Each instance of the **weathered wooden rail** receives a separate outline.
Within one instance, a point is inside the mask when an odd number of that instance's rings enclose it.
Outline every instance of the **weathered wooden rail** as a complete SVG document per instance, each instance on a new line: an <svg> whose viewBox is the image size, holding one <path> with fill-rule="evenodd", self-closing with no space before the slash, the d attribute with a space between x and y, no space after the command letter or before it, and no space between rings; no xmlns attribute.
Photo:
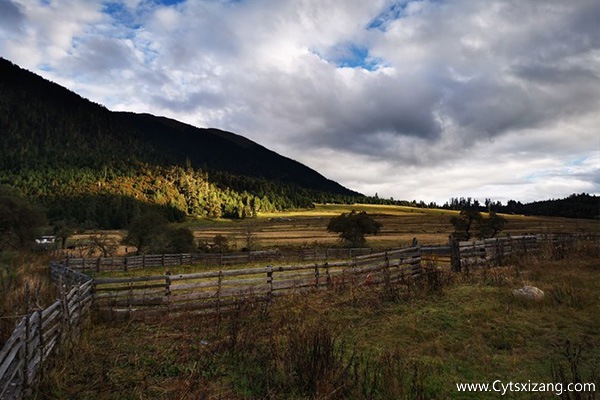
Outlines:
<svg viewBox="0 0 600 400"><path fill-rule="evenodd" d="M461 268L466 269L479 266L500 264L508 257L519 252L525 253L539 250L539 245L538 238L533 235L526 235L522 236L518 236L469 241L462 241L459 243Z"/></svg>
<svg viewBox="0 0 600 400"><path fill-rule="evenodd" d="M576 237L575 235L555 234L539 234L535 235L530 235L510 236L480 240L470 241L463 241L453 244L458 255L453 262L453 269L458 271L483 266L495 266L503 264L511 257L539 252L543 246L547 246L552 253L564 252L572 246Z"/></svg>
<svg viewBox="0 0 600 400"><path fill-rule="evenodd" d="M311 290L319 290L336 287L374 285L396 282L419 274L421 266L421 253L419 245L409 248L354 257L350 260L299 265L270 266L254 268L218 270L188 274L170 275L171 274L139 277L105 278L95 279L95 300L97 308L117 313L158 313L189 310L219 311L243 301L271 301L274 297Z"/></svg>
<svg viewBox="0 0 600 400"><path fill-rule="evenodd" d="M78 258L70 257L65 259L65 265L71 269L84 272L88 271L93 272L130 271L149 268L189 265L209 265L220 266L244 264L256 262L307 261L322 261L349 258L360 255L371 254L373 249L367 248L315 248L313 249L300 249L296 251L261 251L230 253L198 253L176 254L147 255L116 257Z"/></svg>
<svg viewBox="0 0 600 400"><path fill-rule="evenodd" d="M78 331L82 318L90 308L93 298L93 283L90 277L70 271L60 264L52 262L51 269L52 277L60 284L61 297L45 309L36 310L22 317L16 326L12 334L0 351L0 399L21 399L29 395L41 378L46 361L52 356L58 346L68 338L74 332Z"/></svg>

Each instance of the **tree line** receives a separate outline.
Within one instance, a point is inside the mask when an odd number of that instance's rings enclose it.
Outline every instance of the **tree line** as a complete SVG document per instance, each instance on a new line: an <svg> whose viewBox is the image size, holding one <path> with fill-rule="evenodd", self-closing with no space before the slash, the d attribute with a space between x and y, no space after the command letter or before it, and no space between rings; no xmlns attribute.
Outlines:
<svg viewBox="0 0 600 400"><path fill-rule="evenodd" d="M421 208L434 208L460 211L463 210L476 210L480 212L491 212L509 214L566 217L564 218L575 218L596 219L600 218L600 196L584 193L578 194L574 193L562 199L552 199L523 203L519 201L510 200L505 204L499 201L494 201L489 198L485 198L483 202L471 197L462 197L452 198L441 206L435 202L428 202L413 200L411 201L380 198L377 195L372 197L365 197L361 202L375 204L407 206Z"/></svg>

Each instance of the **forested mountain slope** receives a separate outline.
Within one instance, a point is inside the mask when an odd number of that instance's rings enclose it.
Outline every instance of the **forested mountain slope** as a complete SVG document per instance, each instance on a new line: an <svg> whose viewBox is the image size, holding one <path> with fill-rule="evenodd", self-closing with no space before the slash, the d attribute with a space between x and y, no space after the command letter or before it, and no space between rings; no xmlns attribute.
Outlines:
<svg viewBox="0 0 600 400"><path fill-rule="evenodd" d="M241 136L216 129L200 129L171 119L144 114L112 112L5 60L0 58L0 183L14 187L48 207L50 219L63 219L105 228L125 227L132 217L146 208L159 208L167 211L171 219L181 219L186 215L240 218L251 216L260 211L311 206L313 202L348 202L363 198L360 194L345 188L300 163L282 156Z"/></svg>

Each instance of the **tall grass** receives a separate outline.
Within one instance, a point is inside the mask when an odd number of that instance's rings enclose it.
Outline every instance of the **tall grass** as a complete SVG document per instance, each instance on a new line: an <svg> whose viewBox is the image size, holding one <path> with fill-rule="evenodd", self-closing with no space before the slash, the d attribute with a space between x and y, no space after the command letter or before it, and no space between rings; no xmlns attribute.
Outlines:
<svg viewBox="0 0 600 400"><path fill-rule="evenodd" d="M56 299L57 293L56 289L49 279L48 265L49 259L44 255L28 253L6 253L0 253L0 346L11 334L15 325L25 313L46 307Z"/></svg>
<svg viewBox="0 0 600 400"><path fill-rule="evenodd" d="M426 267L421 278L394 285L300 295L277 299L270 307L241 302L234 311L219 318L186 314L166 316L162 320L97 321L82 337L80 343L46 379L36 398L135 399L139 398L180 399L434 399L461 398L455 387L456 382L528 381L537 382L599 382L600 348L600 290L597 242L577 243L571 253L557 252L550 247L538 256L515 258L504 266L474 270L468 275L448 274L433 264ZM514 300L511 291L526 284L539 287L547 294L543 301L534 303ZM575 394L562 394L564 399L593 399L596 393ZM557 398L553 393L523 395L532 399ZM466 398L499 398L497 393L478 393Z"/></svg>

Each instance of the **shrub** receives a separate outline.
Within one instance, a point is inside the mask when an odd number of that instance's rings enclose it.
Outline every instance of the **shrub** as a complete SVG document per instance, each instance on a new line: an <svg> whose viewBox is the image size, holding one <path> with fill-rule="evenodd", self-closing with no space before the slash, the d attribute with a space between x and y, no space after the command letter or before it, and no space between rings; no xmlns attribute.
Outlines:
<svg viewBox="0 0 600 400"><path fill-rule="evenodd" d="M350 213L344 213L337 217L332 218L329 222L327 229L330 232L338 233L341 240L350 246L355 247L361 247L366 243L365 235L370 234L374 235L378 234L381 228L381 223L375 220L364 211L359 213L354 210Z"/></svg>

